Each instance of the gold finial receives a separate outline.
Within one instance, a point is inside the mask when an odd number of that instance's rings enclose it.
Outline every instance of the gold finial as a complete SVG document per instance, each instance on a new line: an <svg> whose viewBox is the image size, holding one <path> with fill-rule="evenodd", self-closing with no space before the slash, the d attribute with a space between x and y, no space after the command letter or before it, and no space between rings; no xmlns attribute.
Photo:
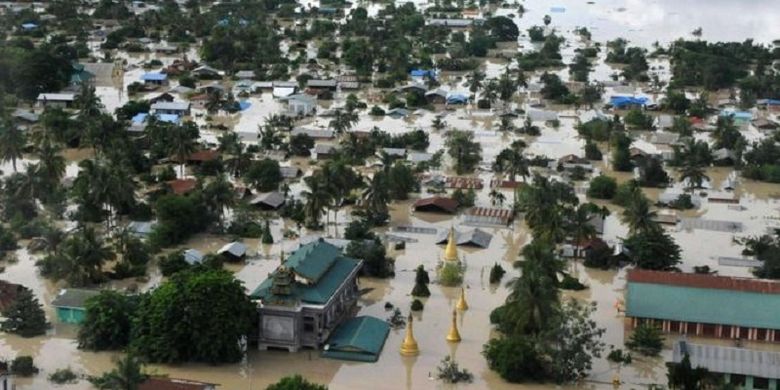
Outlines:
<svg viewBox="0 0 780 390"><path fill-rule="evenodd" d="M400 349L400 353L405 356L414 356L419 354L419 350L418 345L414 337L413 330L413 318L411 314L409 314L408 319L408 324L404 340L402 344Z"/></svg>
<svg viewBox="0 0 780 390"><path fill-rule="evenodd" d="M452 342L459 342L461 341L461 337L458 330L456 321L457 317L457 311L453 309L452 320L451 328L446 338L447 341Z"/></svg>
<svg viewBox="0 0 780 390"><path fill-rule="evenodd" d="M463 311L468 310L469 307L465 297L465 290L462 286L461 289L461 293L458 301L456 305L457 310Z"/></svg>
<svg viewBox="0 0 780 390"><path fill-rule="evenodd" d="M458 254L456 245L455 230L451 227L448 237L448 239L445 250L444 257L446 261L458 261Z"/></svg>

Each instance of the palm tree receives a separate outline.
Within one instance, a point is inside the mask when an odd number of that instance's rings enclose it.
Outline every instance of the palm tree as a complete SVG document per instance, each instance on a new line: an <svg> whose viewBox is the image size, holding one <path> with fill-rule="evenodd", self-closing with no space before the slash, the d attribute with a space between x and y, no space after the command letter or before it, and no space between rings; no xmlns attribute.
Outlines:
<svg viewBox="0 0 780 390"><path fill-rule="evenodd" d="M628 203L622 214L622 220L629 228L630 233L644 232L659 228L657 224L654 220L657 214L655 211L651 211L650 206L651 208L650 202L641 192L637 192Z"/></svg>
<svg viewBox="0 0 780 390"><path fill-rule="evenodd" d="M390 200L387 180L386 175L382 172L376 172L372 178L363 194L363 197L368 214L377 222L386 220L388 213L388 208L387 206Z"/></svg>
<svg viewBox="0 0 780 390"><path fill-rule="evenodd" d="M103 374L102 376L91 379L91 381L99 390L138 390L140 386L148 377L144 372L142 363L131 354L127 354L121 359L116 362L116 367L111 371Z"/></svg>
<svg viewBox="0 0 780 390"><path fill-rule="evenodd" d="M22 158L22 152L26 144L26 140L24 135L16 126L6 121L2 121L4 122L0 128L0 158L3 162L12 161L13 172L17 172L17 160Z"/></svg>
<svg viewBox="0 0 780 390"><path fill-rule="evenodd" d="M40 174L40 178L48 185L54 185L58 184L64 175L66 170L66 162L61 153L61 147L53 142L47 140L38 145L36 153L39 160L37 172Z"/></svg>
<svg viewBox="0 0 780 390"><path fill-rule="evenodd" d="M442 119L442 117L437 115L433 120L431 123L431 126L434 130L439 131L443 129L447 126L446 122Z"/></svg>
<svg viewBox="0 0 780 390"><path fill-rule="evenodd" d="M207 95L207 100L205 104L206 111L210 113L217 113L222 106L223 102L221 91L215 90L215 91Z"/></svg>
<svg viewBox="0 0 780 390"><path fill-rule="evenodd" d="M358 120L356 113L345 111L341 109L335 109L333 119L329 122L328 126L330 127L338 134L345 132L351 128Z"/></svg>
<svg viewBox="0 0 780 390"><path fill-rule="evenodd" d="M223 217L225 208L232 207L235 203L234 191L233 186L221 173L215 179L206 185L203 192L206 202L213 213L215 213L221 227L223 224Z"/></svg>
<svg viewBox="0 0 780 390"><path fill-rule="evenodd" d="M328 205L330 197L324 184L320 176L315 174L311 176L304 178L304 183L307 185L308 189L301 192L301 194L306 201L304 205L304 212L306 220L306 225L311 228L316 228L320 227L320 219L323 211Z"/></svg>
<svg viewBox="0 0 780 390"><path fill-rule="evenodd" d="M105 279L102 268L105 262L114 258L115 254L103 241L92 228L87 227L77 231L75 235L71 237L61 244L61 252L63 263L67 264L68 270L65 275L71 285L79 287L101 282Z"/></svg>
<svg viewBox="0 0 780 390"><path fill-rule="evenodd" d="M122 209L126 211L135 204L135 196L136 184L133 179L133 175L126 166L120 163L113 163L106 168L107 174L106 201L108 205L108 213L107 224L110 228L113 215L120 213Z"/></svg>
<svg viewBox="0 0 780 390"><path fill-rule="evenodd" d="M687 180L686 188L689 192L693 192L694 189L701 188L705 180L709 180L709 177L707 176L703 167L697 164L690 163L686 163L680 170L680 180L683 181Z"/></svg>
<svg viewBox="0 0 780 390"><path fill-rule="evenodd" d="M585 241L596 237L597 233L595 227L589 223L594 214L598 215L599 207L591 203L588 203L580 205L570 213L569 222L572 235L575 242L575 257L579 257L580 248L580 244Z"/></svg>
<svg viewBox="0 0 780 390"><path fill-rule="evenodd" d="M169 152L175 156L180 165L180 176L184 178L184 168L187 158L196 150L196 145L189 128L184 126L172 126L170 136Z"/></svg>
<svg viewBox="0 0 780 390"><path fill-rule="evenodd" d="M556 314L559 300L557 275L562 272L563 264L554 256L552 246L543 240L535 240L523 249L524 262L518 263L523 272L520 277L510 281L510 291L505 308L505 315L512 323L513 331L523 334L537 334L545 330Z"/></svg>
<svg viewBox="0 0 780 390"><path fill-rule="evenodd" d="M506 199L505 195L501 192L496 190L497 189L494 189L490 191L489 196L491 200L491 204L494 206L499 205L497 206L502 207Z"/></svg>
<svg viewBox="0 0 780 390"><path fill-rule="evenodd" d="M95 94L95 88L86 83L83 83L79 94L75 102L77 108L79 108L79 118L83 121L84 119L97 117L100 114L103 107L99 97Z"/></svg>
<svg viewBox="0 0 780 390"><path fill-rule="evenodd" d="M469 89L472 93L476 93L480 89L482 88L482 82L485 78L485 74L478 70L474 70L468 77L468 83Z"/></svg>

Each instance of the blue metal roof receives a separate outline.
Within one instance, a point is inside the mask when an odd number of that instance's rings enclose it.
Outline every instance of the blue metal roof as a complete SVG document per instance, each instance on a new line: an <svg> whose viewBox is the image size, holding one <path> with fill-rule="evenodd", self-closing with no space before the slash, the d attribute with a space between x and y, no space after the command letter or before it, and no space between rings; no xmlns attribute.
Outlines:
<svg viewBox="0 0 780 390"><path fill-rule="evenodd" d="M167 80L167 74L163 73L155 72L153 73L146 73L141 76L142 81L163 81Z"/></svg>
<svg viewBox="0 0 780 390"><path fill-rule="evenodd" d="M610 103L615 107L619 108L628 106L637 105L643 106L649 103L649 99L645 97L621 96L610 96Z"/></svg>
<svg viewBox="0 0 780 390"><path fill-rule="evenodd" d="M138 123L138 124L142 123L147 119L148 115L148 113L139 113L137 114L131 118L132 123Z"/></svg>
<svg viewBox="0 0 780 390"><path fill-rule="evenodd" d="M180 116L173 114L157 114L156 116L158 120L162 122L178 124L180 120Z"/></svg>
<svg viewBox="0 0 780 390"><path fill-rule="evenodd" d="M774 294L710 288L699 288L649 283L628 282L626 297L626 315L631 317L669 320L700 323L730 325L745 327L772 329L780 329L780 294Z"/></svg>

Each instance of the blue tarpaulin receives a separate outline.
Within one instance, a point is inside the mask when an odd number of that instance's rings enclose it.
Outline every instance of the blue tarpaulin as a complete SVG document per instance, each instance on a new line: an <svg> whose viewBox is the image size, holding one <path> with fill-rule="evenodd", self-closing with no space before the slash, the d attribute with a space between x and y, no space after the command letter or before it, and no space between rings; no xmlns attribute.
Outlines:
<svg viewBox="0 0 780 390"><path fill-rule="evenodd" d="M763 99L763 104L775 106L778 105L780 105L780 100L774 99L765 99L764 101Z"/></svg>
<svg viewBox="0 0 780 390"><path fill-rule="evenodd" d="M141 76L141 80L146 81L163 81L167 80L167 74L163 73L156 72L154 73L146 73Z"/></svg>
<svg viewBox="0 0 780 390"><path fill-rule="evenodd" d="M36 29L38 26L37 24L33 23L25 23L21 25L22 28L28 30Z"/></svg>
<svg viewBox="0 0 780 390"><path fill-rule="evenodd" d="M457 93L451 93L453 94L449 94L446 98L448 104L466 104L468 100L468 98L466 95Z"/></svg>
<svg viewBox="0 0 780 390"><path fill-rule="evenodd" d="M434 79L436 78L436 74L435 70L415 69L410 72L411 77L426 77L426 76L431 78Z"/></svg>
<svg viewBox="0 0 780 390"><path fill-rule="evenodd" d="M610 104L617 108L622 108L630 106L642 106L646 105L649 101L649 99L645 97L621 96L611 96L610 99Z"/></svg>
<svg viewBox="0 0 780 390"><path fill-rule="evenodd" d="M148 115L148 113L139 113L137 114L131 118L131 121L134 123L139 123L137 124L143 123L146 119Z"/></svg>
<svg viewBox="0 0 780 390"><path fill-rule="evenodd" d="M240 102L239 103L239 108L242 112L243 111L247 109L251 106L251 102L247 101L242 101Z"/></svg>
<svg viewBox="0 0 780 390"><path fill-rule="evenodd" d="M180 119L178 115L172 114L158 114L157 117L159 121L164 122L178 124Z"/></svg>
<svg viewBox="0 0 780 390"><path fill-rule="evenodd" d="M564 13L566 9L564 8L566 7L558 6L554 6L550 8L550 12L553 13Z"/></svg>
<svg viewBox="0 0 780 390"><path fill-rule="evenodd" d="M750 112L744 111L738 111L727 109L722 111L721 110L720 116L723 117L731 116L736 120L751 120L753 116Z"/></svg>

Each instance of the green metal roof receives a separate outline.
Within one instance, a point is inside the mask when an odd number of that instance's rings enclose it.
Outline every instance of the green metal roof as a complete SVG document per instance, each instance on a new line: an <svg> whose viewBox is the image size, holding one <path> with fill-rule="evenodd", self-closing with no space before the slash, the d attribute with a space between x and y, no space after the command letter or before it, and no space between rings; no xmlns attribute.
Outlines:
<svg viewBox="0 0 780 390"><path fill-rule="evenodd" d="M291 269L298 275L311 281L316 282L325 274L337 258L341 256L341 249L320 239L302 246L292 254L285 261L285 266Z"/></svg>
<svg viewBox="0 0 780 390"><path fill-rule="evenodd" d="M52 302L52 307L75 308L81 309L85 308L85 302L90 298L99 294L100 292L96 290L80 289L69 288L61 291L57 297Z"/></svg>
<svg viewBox="0 0 780 390"><path fill-rule="evenodd" d="M293 270L297 274L314 282L307 284L297 282L293 284L290 295L273 295L271 290L274 272L250 294L251 298L264 300L268 303L293 304L298 301L313 304L323 304L327 302L355 269L361 265L360 261L341 255L341 251L337 247L322 241L315 241L302 247L286 260L284 266Z"/></svg>
<svg viewBox="0 0 780 390"><path fill-rule="evenodd" d="M632 317L739 326L746 327L772 329L780 329L780 294L770 294L732 290L699 288L646 283L629 282L627 288L626 315Z"/></svg>
<svg viewBox="0 0 780 390"><path fill-rule="evenodd" d="M350 319L339 326L333 333L327 342L327 349L322 352L323 357L347 360L371 362L377 361L389 332L389 325L384 321L374 317L366 316L361 316Z"/></svg>

